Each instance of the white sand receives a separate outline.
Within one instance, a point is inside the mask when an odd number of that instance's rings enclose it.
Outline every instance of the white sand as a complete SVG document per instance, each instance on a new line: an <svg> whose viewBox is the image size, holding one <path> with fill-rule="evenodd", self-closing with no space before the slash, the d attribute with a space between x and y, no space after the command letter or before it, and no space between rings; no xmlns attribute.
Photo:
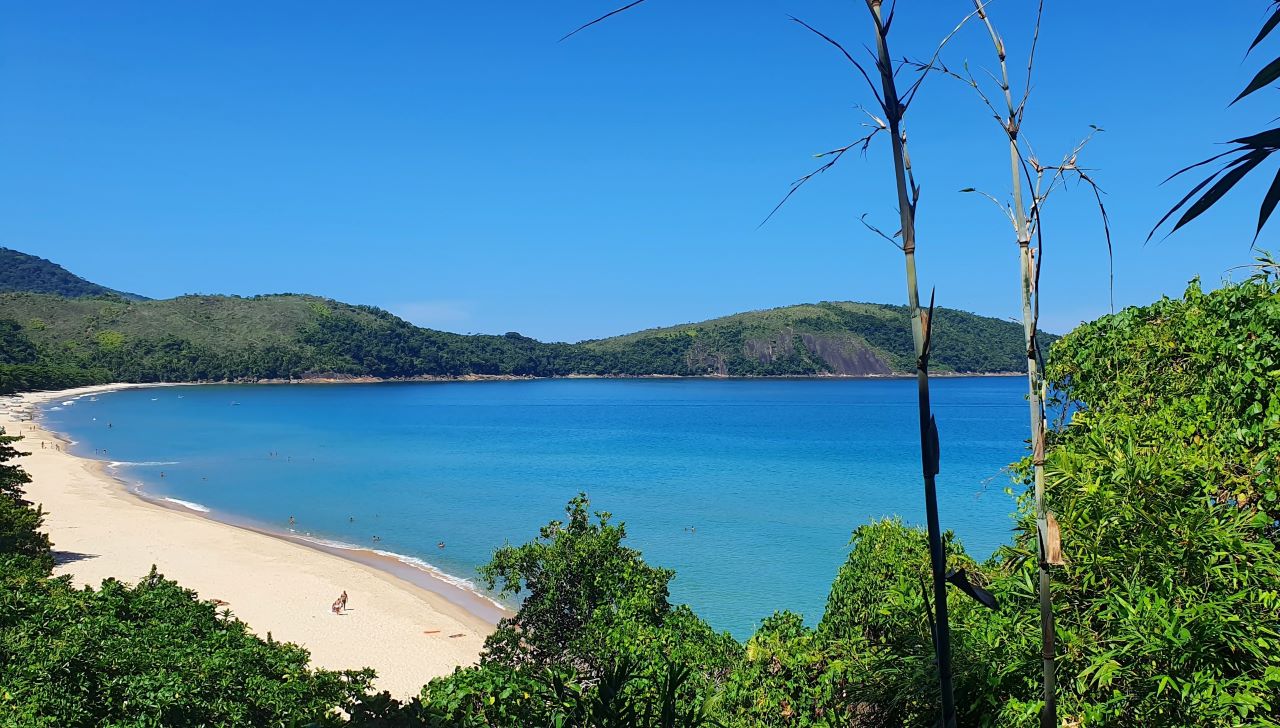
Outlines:
<svg viewBox="0 0 1280 728"><path fill-rule="evenodd" d="M105 473L101 463L67 454L64 443L28 419L38 403L128 387L126 384L0 397L0 428L24 437L17 448L30 454L18 461L33 479L27 490L29 500L42 504L47 514L45 526L62 561L54 573L71 575L77 584L97 585L108 576L132 583L145 576L153 564L166 576L199 593L201 598L222 600L258 634L303 645L311 652L313 666L335 669L371 667L379 673L375 686L403 699L417 694L426 681L476 661L484 639L493 625L435 594L378 569L303 545L144 501ZM333 615L329 607L344 589L349 594L349 612Z"/></svg>

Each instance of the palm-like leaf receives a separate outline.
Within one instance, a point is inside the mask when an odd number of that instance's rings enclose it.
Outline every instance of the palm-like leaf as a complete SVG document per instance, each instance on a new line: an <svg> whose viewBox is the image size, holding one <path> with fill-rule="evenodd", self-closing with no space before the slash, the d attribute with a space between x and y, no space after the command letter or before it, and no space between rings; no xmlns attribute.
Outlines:
<svg viewBox="0 0 1280 728"><path fill-rule="evenodd" d="M1222 167L1195 186L1157 222L1147 237L1148 241L1155 235L1156 231L1178 212L1182 213L1169 231L1169 235L1192 221L1214 206L1241 180L1280 149L1280 128L1274 128L1260 133L1232 140L1233 148L1184 168L1171 175L1170 179L1225 157L1231 157ZM1234 100L1232 104L1280 79L1280 56L1264 66ZM1255 242L1280 201L1280 173L1278 173L1260 205L1257 228L1254 237ZM1248 50L1252 52L1280 23L1280 0L1273 0L1269 5L1267 17ZM1204 193L1192 201L1203 189Z"/></svg>
<svg viewBox="0 0 1280 728"><path fill-rule="evenodd" d="M1270 33L1280 22L1280 2L1272 2L1268 17L1260 31L1251 44L1248 52L1250 52L1263 40L1267 37Z"/></svg>

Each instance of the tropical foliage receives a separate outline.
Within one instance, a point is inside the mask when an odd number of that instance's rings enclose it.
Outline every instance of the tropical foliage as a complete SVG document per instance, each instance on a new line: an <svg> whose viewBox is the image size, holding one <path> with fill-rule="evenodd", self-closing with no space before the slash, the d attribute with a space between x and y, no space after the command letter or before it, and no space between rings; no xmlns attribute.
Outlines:
<svg viewBox="0 0 1280 728"><path fill-rule="evenodd" d="M1280 726L1280 569L1276 432L1280 427L1280 287L1272 267L1246 281L1207 294L1193 283L1183 298L1127 310L1082 327L1055 345L1048 376L1076 415L1052 434L1047 463L1049 506L1061 524L1067 564L1052 571L1059 651L1059 714L1071 725ZM699 628L679 638L683 649L662 649L657 659L644 646L670 643L661 636L672 618L663 600L669 573L649 567L621 543L622 530L603 516L592 524L576 500L566 522L552 522L534 544L500 549L484 573L496 586L529 590L525 609L493 636L483 664L433 682L424 690L423 703L438 725L554 725L566 684L582 699L634 712L660 703L663 670L687 670L675 707L730 726L932 725L938 717L928 596L929 563L925 535L894 520L860 526L816 628L790 612L773 615L739 650ZM960 725L1037 725L1040 705L1036 526L1025 493L1015 539L985 564L973 564L953 538L946 538L948 568L996 597L991 610L954 588L949 595ZM628 656L621 689L609 657ZM1017 468L1021 478L1029 475L1029 460Z"/></svg>
<svg viewBox="0 0 1280 728"><path fill-rule="evenodd" d="M1280 721L1280 568L1280 507L1277 471L1280 460L1280 292L1274 264L1266 261L1249 281L1206 294L1195 281L1181 298L1121 312L1079 329L1058 343L1049 372L1060 389L1084 406L1054 439L1047 464L1051 508L1059 513L1068 563L1055 583L1064 661L1073 681L1064 684L1081 715L1095 723L1167 725L1272 725Z"/></svg>
<svg viewBox="0 0 1280 728"><path fill-rule="evenodd" d="M576 344L546 343L512 332L504 335L462 335L417 327L385 311L309 296L286 294L244 298L225 296L184 296L169 300L132 302L116 297L67 298L38 294L0 293L0 393L108 381L216 381L358 376L387 378L485 376L629 375L749 375L890 374L913 366L907 311L901 307L871 304L825 303L747 313L701 323ZM943 371L978 372L1017 371L1026 366L1019 328L1012 323L943 308L937 312L935 362Z"/></svg>
<svg viewBox="0 0 1280 728"><path fill-rule="evenodd" d="M717 634L686 607L670 605L667 586L675 573L645 564L637 551L623 545L625 525L612 523L610 514L599 512L593 522L584 495L569 502L564 521L553 521L543 528L538 539L521 546L503 546L480 572L486 586L503 594L525 595L517 615L503 620L486 642L480 665L433 682L424 689L423 703L438 725L495 725L654 726L692 724L707 716L710 697L737 661L742 648L727 634Z"/></svg>
<svg viewBox="0 0 1280 728"><path fill-rule="evenodd" d="M1175 172L1169 179L1223 160L1215 171L1196 185L1165 214L1148 236L1148 241L1162 225L1180 211L1180 215L1169 230L1171 234L1209 210L1228 194L1238 183L1269 159L1280 147L1280 126L1230 140L1232 148ZM1280 56L1266 63L1232 101L1232 105L1260 90L1271 87L1280 79ZM1254 239L1254 243L1280 202L1280 172L1278 170L1260 204ZM1263 25L1245 53L1251 54L1280 23L1280 2L1271 1Z"/></svg>
<svg viewBox="0 0 1280 728"><path fill-rule="evenodd" d="M153 572L133 587L109 579L98 589L75 590L65 579L50 578L51 548L38 529L42 514L21 496L27 476L12 464L15 438L0 438L0 723L11 725L156 725L567 726L928 726L937 720L937 691L928 604L929 561L924 533L891 519L858 527L817 626L797 614L776 613L742 645L669 600L670 571L649 565L625 543L626 528L578 497L530 543L500 547L480 575L487 586L524 600L521 609L490 636L480 663L428 683L419 699L403 703L368 693L368 671L332 672L307 668L305 650L256 638L235 618ZM1277 486L1280 417L1280 284L1274 264L1265 263L1251 279L1209 293L1193 282L1183 297L1130 309L1081 327L1054 345L1048 377L1075 415L1051 434L1046 464L1049 504L1062 528L1066 565L1052 570L1059 653L1059 713L1071 725L1280 726L1280 490ZM996 597L994 610L950 588L957 709L962 725L1031 726L1038 722L1040 653L1034 521L1025 495L1013 541L985 564L975 564L952 536L945 539L948 570Z"/></svg>
<svg viewBox="0 0 1280 728"><path fill-rule="evenodd" d="M337 721L336 708L360 714L379 699L367 694L372 672L365 670L338 672L309 669L306 650L254 636L243 622L153 571L132 586L110 579L97 588L74 589L68 578L51 578L54 557L48 538L38 531L44 514L22 497L29 476L10 461L20 454L14 446L18 439L0 432L0 726L66 728L81 726L295 726Z"/></svg>

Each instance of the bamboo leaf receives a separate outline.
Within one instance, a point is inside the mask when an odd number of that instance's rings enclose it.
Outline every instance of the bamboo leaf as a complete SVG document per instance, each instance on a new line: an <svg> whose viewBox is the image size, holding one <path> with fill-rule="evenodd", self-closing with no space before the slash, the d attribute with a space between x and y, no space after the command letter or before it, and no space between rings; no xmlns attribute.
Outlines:
<svg viewBox="0 0 1280 728"><path fill-rule="evenodd" d="M1270 151L1260 150L1251 153L1245 157L1246 161L1223 175L1205 194L1189 207L1185 213L1174 226L1171 232L1175 231L1196 218L1215 204L1249 172L1256 167L1269 156Z"/></svg>
<svg viewBox="0 0 1280 728"><path fill-rule="evenodd" d="M1244 90L1231 102L1233 104L1248 95L1270 84L1280 78L1280 57L1274 59L1261 70L1258 73Z"/></svg>
<svg viewBox="0 0 1280 728"><path fill-rule="evenodd" d="M1259 211L1259 218L1254 240L1255 245L1259 234L1280 201L1280 171L1278 171L1270 187L1265 196Z"/></svg>
<svg viewBox="0 0 1280 728"><path fill-rule="evenodd" d="M1166 183L1184 173L1191 170L1208 164L1230 154L1241 152L1246 150L1236 147L1212 156L1201 161L1185 167L1172 174L1160 183L1162 184ZM1235 140L1231 143L1242 144L1248 147L1253 147L1242 140Z"/></svg>
<svg viewBox="0 0 1280 728"><path fill-rule="evenodd" d="M886 114L890 113L874 83L862 65L856 61L843 45L833 38L815 28L804 21L794 16L789 16L791 20L815 34L840 51L845 58L857 69L867 83L881 108Z"/></svg>
<svg viewBox="0 0 1280 728"><path fill-rule="evenodd" d="M1271 14L1265 22L1263 26L1249 47L1246 55L1254 49L1260 42L1266 38L1269 34L1280 22L1280 3L1273 3Z"/></svg>
<svg viewBox="0 0 1280 728"><path fill-rule="evenodd" d="M1191 190L1161 218L1148 234L1145 242L1149 242L1159 228L1198 192L1206 186L1218 176L1222 172L1217 172L1202 181Z"/></svg>
<svg viewBox="0 0 1280 728"><path fill-rule="evenodd" d="M1262 149L1249 154L1243 155L1231 161L1224 167L1206 178L1194 187L1160 219L1147 236L1146 242L1150 241L1154 234L1167 220L1187 203L1191 198L1225 172L1249 160L1252 154L1260 153ZM1232 151L1217 155L1178 172L1165 181L1191 168L1205 164L1214 159L1239 150L1230 150Z"/></svg>
<svg viewBox="0 0 1280 728"><path fill-rule="evenodd" d="M624 6L620 7L593 20L580 26L571 32L560 38L561 42L592 26L612 16L623 12L645 2L645 0L636 0Z"/></svg>
<svg viewBox="0 0 1280 728"><path fill-rule="evenodd" d="M1233 140L1230 142L1252 148L1269 147L1280 147L1280 127Z"/></svg>

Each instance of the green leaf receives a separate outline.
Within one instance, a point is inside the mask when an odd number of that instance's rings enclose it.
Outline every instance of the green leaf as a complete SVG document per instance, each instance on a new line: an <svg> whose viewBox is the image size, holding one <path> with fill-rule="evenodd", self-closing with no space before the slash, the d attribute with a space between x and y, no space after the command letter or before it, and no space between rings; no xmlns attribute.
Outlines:
<svg viewBox="0 0 1280 728"><path fill-rule="evenodd" d="M1258 150L1245 155L1243 163L1237 160L1238 165L1224 175L1206 191L1204 195L1191 205L1184 214L1174 226L1173 232L1195 219L1214 205L1247 174L1264 161L1271 152L1264 150Z"/></svg>
<svg viewBox="0 0 1280 728"><path fill-rule="evenodd" d="M1260 42L1266 38L1269 34L1280 22L1280 4L1273 3L1271 14L1264 23L1261 29L1249 47L1247 53L1252 51Z"/></svg>
<svg viewBox="0 0 1280 728"><path fill-rule="evenodd" d="M1255 231L1254 243L1256 243L1258 236L1277 205L1280 201L1280 171L1278 171L1269 188L1259 209L1259 218L1256 233Z"/></svg>
<svg viewBox="0 0 1280 728"><path fill-rule="evenodd" d="M1258 73L1244 90L1231 102L1233 104L1248 95L1270 84L1280 78L1280 58L1274 59L1261 70Z"/></svg>

